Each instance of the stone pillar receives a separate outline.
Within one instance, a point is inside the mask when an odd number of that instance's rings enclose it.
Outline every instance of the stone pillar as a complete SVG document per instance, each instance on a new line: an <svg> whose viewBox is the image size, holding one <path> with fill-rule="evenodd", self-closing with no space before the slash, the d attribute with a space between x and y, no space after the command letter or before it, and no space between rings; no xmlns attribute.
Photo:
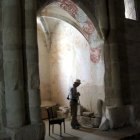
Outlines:
<svg viewBox="0 0 140 140"><path fill-rule="evenodd" d="M36 15L36 0L25 0L25 44L26 52L27 70L27 79L28 89L29 107L29 113L31 124L37 123L41 122L40 105L40 98L39 81L39 73L38 58L38 54L37 37L37 32Z"/></svg>
<svg viewBox="0 0 140 140"><path fill-rule="evenodd" d="M107 5L107 3L108 5L107 0L97 0L98 4L98 17L97 15L99 27L101 31L102 37L104 40L107 38L109 29L108 16L108 11L107 7L108 9Z"/></svg>
<svg viewBox="0 0 140 140"><path fill-rule="evenodd" d="M1 77L3 72L2 69L3 69L2 64L3 66L2 59L3 61L2 54L2 29L1 24L2 18L1 13L2 15L1 10L2 10L1 7L2 9L1 4L1 0L0 3L0 132L2 128L2 93L3 95L2 91L2 87L1 84L2 86L2 81Z"/></svg>
<svg viewBox="0 0 140 140"><path fill-rule="evenodd" d="M22 50L22 46L21 27L21 16L20 1L18 0L3 0L2 7L2 25L3 29L2 33L3 45L3 60L4 76L5 92L6 112L6 127L9 128L19 128L24 125L25 119L24 97L23 82L23 67Z"/></svg>
<svg viewBox="0 0 140 140"><path fill-rule="evenodd" d="M109 37L107 41L106 39L105 47L104 52L105 50L105 63L106 67L105 80L106 104L109 105L114 105L119 106L123 104L122 98L121 85L121 77L120 68L121 62L119 54L119 49L121 49L121 47L124 47L122 41L124 39L123 35L123 31L122 33L120 32L123 28L124 30L123 21L124 17L123 16L123 12L119 5L123 6L123 2L122 4L121 1L114 0L110 0L108 1L109 15L109 29L110 27L109 33ZM119 39L122 38L122 40ZM119 35L120 33L120 37Z"/></svg>
<svg viewBox="0 0 140 140"><path fill-rule="evenodd" d="M3 127L3 115L4 111L3 113L4 103L4 98L3 100L4 94L4 86L3 71L3 62L2 47L2 1L0 0L0 131L2 131Z"/></svg>

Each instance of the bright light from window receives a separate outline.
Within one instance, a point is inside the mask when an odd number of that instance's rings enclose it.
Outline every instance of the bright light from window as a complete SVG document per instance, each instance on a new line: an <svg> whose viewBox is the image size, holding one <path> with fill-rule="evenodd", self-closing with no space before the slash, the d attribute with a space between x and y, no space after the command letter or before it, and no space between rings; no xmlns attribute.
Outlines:
<svg viewBox="0 0 140 140"><path fill-rule="evenodd" d="M125 18L132 19L132 20L136 20L136 15L135 4L134 0L124 0L125 8Z"/></svg>

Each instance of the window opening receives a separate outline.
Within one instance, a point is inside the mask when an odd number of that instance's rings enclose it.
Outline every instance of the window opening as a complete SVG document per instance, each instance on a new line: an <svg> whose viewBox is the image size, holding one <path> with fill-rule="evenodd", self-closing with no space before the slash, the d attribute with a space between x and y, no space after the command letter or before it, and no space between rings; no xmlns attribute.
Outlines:
<svg viewBox="0 0 140 140"><path fill-rule="evenodd" d="M125 18L132 19L133 20L137 20L136 15L135 1L133 0L124 0L125 10Z"/></svg>

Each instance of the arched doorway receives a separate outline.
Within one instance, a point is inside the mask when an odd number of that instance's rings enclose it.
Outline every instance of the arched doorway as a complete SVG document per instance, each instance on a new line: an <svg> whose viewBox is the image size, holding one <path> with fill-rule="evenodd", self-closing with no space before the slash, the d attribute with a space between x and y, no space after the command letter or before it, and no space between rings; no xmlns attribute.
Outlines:
<svg viewBox="0 0 140 140"><path fill-rule="evenodd" d="M42 9L38 15L38 30L40 35L42 30L44 38L42 41L40 36L38 41L39 45L40 60L44 57L47 60L42 60L43 63L40 61L40 83L42 100L52 100L62 105L66 105L68 103L66 99L70 87L75 79L78 78L82 80L82 84L79 88L81 95L81 104L89 110L96 111L97 100L100 99L104 100L104 69L103 48L104 42L99 36L93 24L84 11L71 1L56 1L51 3ZM54 56L50 58L50 52ZM41 51L40 47L41 48L45 51ZM71 52L73 54L70 56Z"/></svg>

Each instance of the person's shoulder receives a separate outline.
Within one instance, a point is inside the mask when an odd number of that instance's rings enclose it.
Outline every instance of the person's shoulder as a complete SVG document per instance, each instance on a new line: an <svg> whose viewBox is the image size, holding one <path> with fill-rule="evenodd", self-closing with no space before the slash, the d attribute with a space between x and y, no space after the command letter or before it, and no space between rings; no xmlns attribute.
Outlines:
<svg viewBox="0 0 140 140"><path fill-rule="evenodd" d="M68 90L72 91L73 89L73 87L69 87L71 88Z"/></svg>

